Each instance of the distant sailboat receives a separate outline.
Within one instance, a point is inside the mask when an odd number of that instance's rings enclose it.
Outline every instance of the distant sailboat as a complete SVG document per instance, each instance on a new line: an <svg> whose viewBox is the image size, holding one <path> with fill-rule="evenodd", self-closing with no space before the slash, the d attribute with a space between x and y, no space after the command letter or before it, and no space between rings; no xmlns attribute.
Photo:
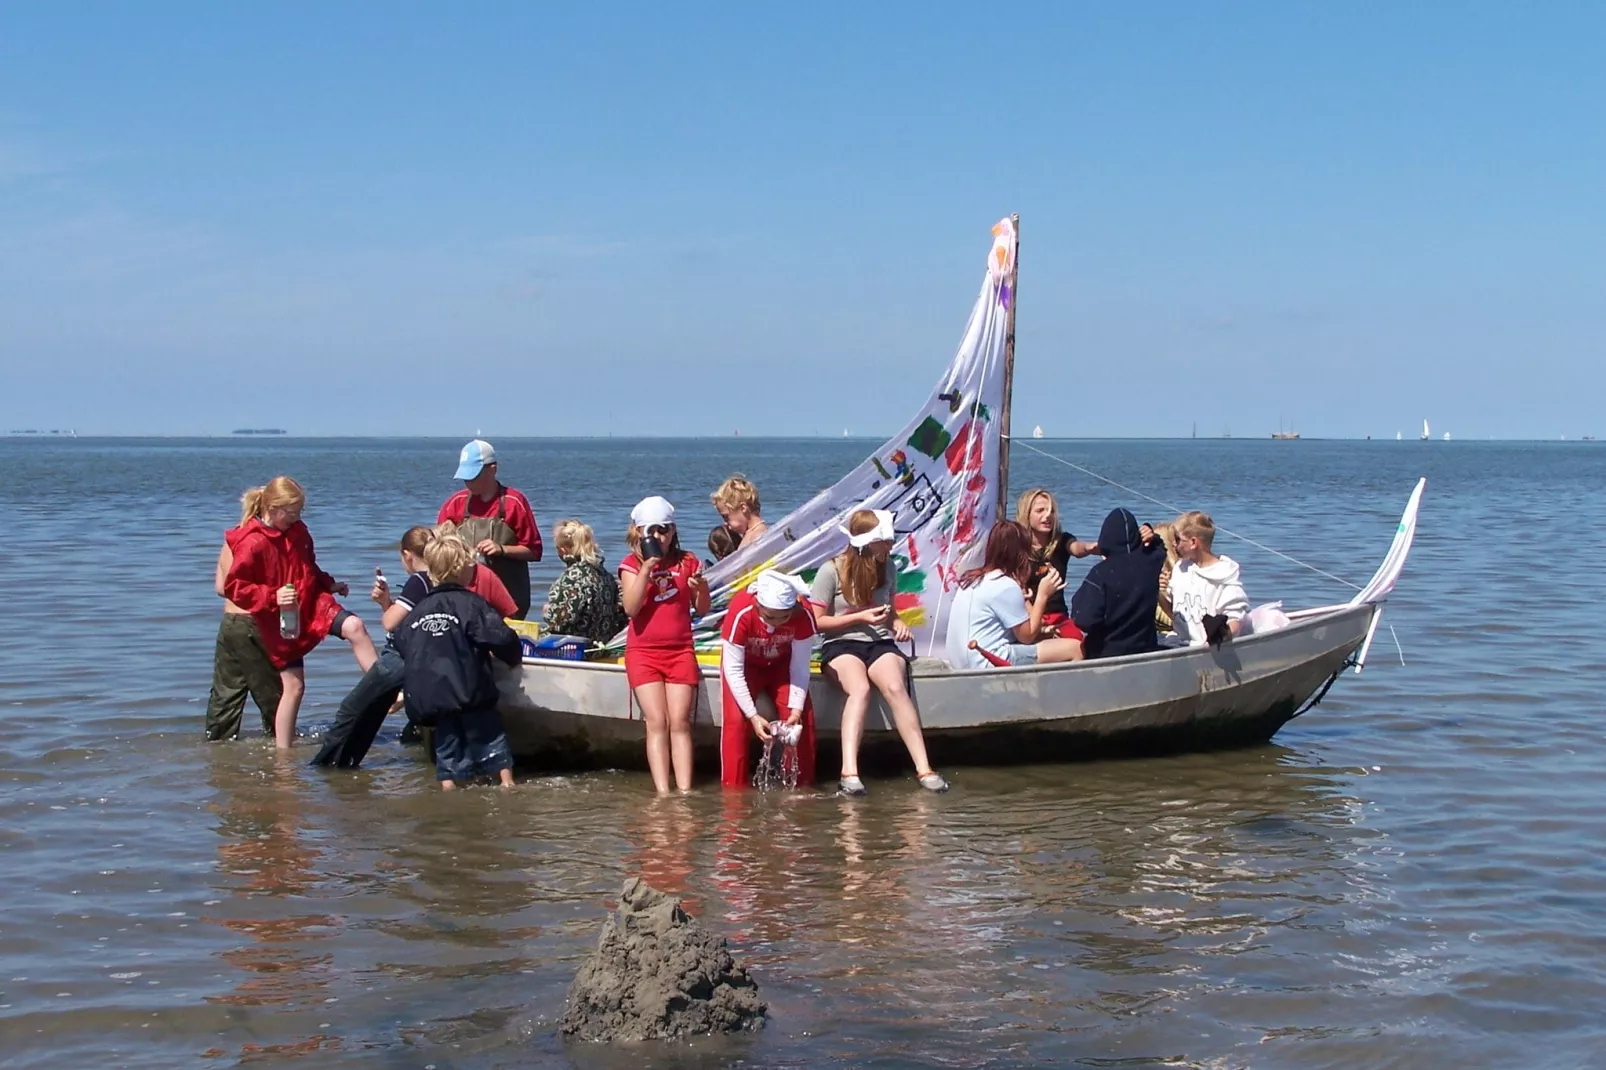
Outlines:
<svg viewBox="0 0 1606 1070"><path fill-rule="evenodd" d="M1300 437L1299 432L1291 428L1284 430L1281 418L1279 424L1279 430L1271 435L1272 439L1277 440L1296 440Z"/></svg>
<svg viewBox="0 0 1606 1070"><path fill-rule="evenodd" d="M1035 439L1041 439L1045 437L1045 432L1041 425L1034 426L1032 433L1032 437Z"/></svg>
<svg viewBox="0 0 1606 1070"><path fill-rule="evenodd" d="M1396 433L1396 441L1401 441L1403 438L1402 432L1398 431Z"/></svg>
<svg viewBox="0 0 1606 1070"><path fill-rule="evenodd" d="M1428 420L1424 418L1422 432L1420 438L1421 441L1427 441L1431 439L1431 435Z"/></svg>
<svg viewBox="0 0 1606 1070"><path fill-rule="evenodd" d="M842 433L842 437L846 438L850 437L850 433L848 429L844 428Z"/></svg>
<svg viewBox="0 0 1606 1070"><path fill-rule="evenodd" d="M1442 440L1447 442L1451 440L1451 434L1447 431L1442 434Z"/></svg>

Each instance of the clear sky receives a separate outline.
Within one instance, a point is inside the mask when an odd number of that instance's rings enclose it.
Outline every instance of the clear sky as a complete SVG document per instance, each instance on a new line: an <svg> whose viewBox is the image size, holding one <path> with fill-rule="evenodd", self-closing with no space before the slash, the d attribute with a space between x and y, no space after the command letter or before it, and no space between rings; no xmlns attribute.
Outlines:
<svg viewBox="0 0 1606 1070"><path fill-rule="evenodd" d="M1412 435L1424 416L1459 437L1606 434L1606 5L1449 3L1009 4L143 4L0 5L0 427L75 427L82 433L205 433L268 425L303 433L490 435L888 432L905 420L958 344L996 218L1021 212L1023 241L1016 424L1060 435L1264 435L1286 420L1310 436Z"/></svg>

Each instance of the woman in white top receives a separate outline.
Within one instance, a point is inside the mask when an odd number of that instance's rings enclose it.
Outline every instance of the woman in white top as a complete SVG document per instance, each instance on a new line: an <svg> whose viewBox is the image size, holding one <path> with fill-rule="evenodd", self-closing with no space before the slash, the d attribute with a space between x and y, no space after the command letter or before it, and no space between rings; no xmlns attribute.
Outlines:
<svg viewBox="0 0 1606 1070"><path fill-rule="evenodd" d="M873 687L882 694L915 767L920 786L939 792L947 790L947 782L930 768L917 709L907 687L907 659L897 644L908 642L911 633L895 612L896 568L890 558L894 537L892 512L862 508L853 512L842 530L849 538L849 547L819 568L809 592L816 624L824 640L820 663L846 694L841 721L842 761L840 791L845 796L861 796L867 794L856 763Z"/></svg>
<svg viewBox="0 0 1606 1070"><path fill-rule="evenodd" d="M1064 578L1052 567L1037 583L1033 600L1028 604L1025 592L1033 580L1032 540L1025 526L1015 521L999 520L989 534L983 566L963 574L948 617L946 644L949 663L957 669L983 669L996 664L981 652L1012 666L1081 660L1081 642L1067 638L1053 638L1032 642L1040 633L1043 615L1052 596L1064 588Z"/></svg>

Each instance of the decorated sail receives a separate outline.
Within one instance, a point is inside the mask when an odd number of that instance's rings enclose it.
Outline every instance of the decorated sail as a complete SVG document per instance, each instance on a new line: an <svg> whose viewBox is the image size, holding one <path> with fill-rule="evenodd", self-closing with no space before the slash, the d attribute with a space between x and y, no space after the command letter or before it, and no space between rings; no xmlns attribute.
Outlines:
<svg viewBox="0 0 1606 1070"><path fill-rule="evenodd" d="M808 575L848 545L842 529L850 513L861 507L889 510L894 516L894 559L898 567L895 609L914 634L917 655L941 655L947 613L960 573L978 559L996 514L1001 440L1000 425L1005 375L1005 349L1014 294L1017 236L1011 218L996 224L983 282L958 351L926 401L909 423L855 470L779 521L772 522L766 534L709 570L715 605L722 605L766 567Z"/></svg>

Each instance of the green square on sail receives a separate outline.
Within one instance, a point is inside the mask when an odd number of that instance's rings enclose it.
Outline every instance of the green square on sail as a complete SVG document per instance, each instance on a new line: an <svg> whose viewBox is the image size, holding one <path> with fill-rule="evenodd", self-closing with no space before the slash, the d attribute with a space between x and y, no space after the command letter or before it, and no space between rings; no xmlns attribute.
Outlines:
<svg viewBox="0 0 1606 1070"><path fill-rule="evenodd" d="M932 417L928 415L916 429L908 440L908 445L934 459L940 458L950 442L951 436L942 424Z"/></svg>

